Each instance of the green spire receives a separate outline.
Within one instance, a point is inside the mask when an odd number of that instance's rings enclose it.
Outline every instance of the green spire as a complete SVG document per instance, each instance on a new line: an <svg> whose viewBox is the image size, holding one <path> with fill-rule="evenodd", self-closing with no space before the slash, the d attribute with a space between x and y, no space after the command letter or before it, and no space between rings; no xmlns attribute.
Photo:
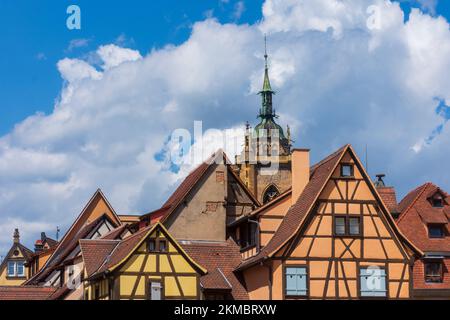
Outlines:
<svg viewBox="0 0 450 320"><path fill-rule="evenodd" d="M260 114L259 117L263 119L271 119L275 117L272 106L272 97L274 93L271 87L269 77L268 65L267 42L266 36L264 37L265 45L265 71L263 87L262 91L259 92L262 98L262 106L260 110Z"/></svg>
<svg viewBox="0 0 450 320"><path fill-rule="evenodd" d="M268 65L268 61L267 46L267 42L266 35L264 39L265 41L265 56L264 54L265 62L265 74L264 79L263 88L261 92L271 92L273 93L270 82L269 78Z"/></svg>

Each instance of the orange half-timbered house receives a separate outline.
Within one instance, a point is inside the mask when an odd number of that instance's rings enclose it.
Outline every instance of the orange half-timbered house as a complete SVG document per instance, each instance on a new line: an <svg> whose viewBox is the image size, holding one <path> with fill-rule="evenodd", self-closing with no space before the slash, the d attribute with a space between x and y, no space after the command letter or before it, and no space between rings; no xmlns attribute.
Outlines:
<svg viewBox="0 0 450 320"><path fill-rule="evenodd" d="M415 258L421 255L421 251L409 242L400 231L364 169L351 146L347 145L309 169L309 150L294 150L292 166L292 191L273 205L269 205L254 216L250 215L249 219L260 225L262 231L267 230L265 220L272 220L273 234L259 232L256 236L260 244L259 248L251 248L250 254L243 248L243 263L236 269L242 274L250 299L338 299L383 298L406 299L411 297L411 268ZM283 216L281 223L276 223L278 214ZM291 206L285 204L288 198L292 199ZM268 218L264 219L265 211L271 212ZM239 231L234 237L239 238Z"/></svg>

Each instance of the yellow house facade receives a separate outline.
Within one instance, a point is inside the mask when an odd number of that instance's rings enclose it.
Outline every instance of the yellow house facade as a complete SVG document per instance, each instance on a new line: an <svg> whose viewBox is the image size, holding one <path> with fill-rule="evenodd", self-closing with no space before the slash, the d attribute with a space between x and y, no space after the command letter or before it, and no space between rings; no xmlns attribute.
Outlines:
<svg viewBox="0 0 450 320"><path fill-rule="evenodd" d="M19 286L23 284L28 278L29 273L27 263L30 259L33 254L33 252L20 243L20 237L19 230L16 228L13 237L13 244L11 248L3 260L0 266L0 286Z"/></svg>
<svg viewBox="0 0 450 320"><path fill-rule="evenodd" d="M84 300L148 300L181 299L195 300L201 298L200 277L206 273L205 269L194 261L160 223L156 223L154 226L148 227L121 241L103 240L81 240L80 242L83 258L85 262L84 279ZM104 252L99 256L99 248Z"/></svg>

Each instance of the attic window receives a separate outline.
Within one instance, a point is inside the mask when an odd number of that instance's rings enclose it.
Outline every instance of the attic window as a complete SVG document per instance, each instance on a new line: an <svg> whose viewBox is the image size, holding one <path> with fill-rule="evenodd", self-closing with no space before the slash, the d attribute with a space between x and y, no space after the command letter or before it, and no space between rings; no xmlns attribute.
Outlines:
<svg viewBox="0 0 450 320"><path fill-rule="evenodd" d="M156 250L156 243L154 239L150 239L148 242L148 252L155 252Z"/></svg>
<svg viewBox="0 0 450 320"><path fill-rule="evenodd" d="M432 199L432 203L433 207L438 208L442 208L444 205L443 200L441 195L435 195Z"/></svg>
<svg viewBox="0 0 450 320"><path fill-rule="evenodd" d="M444 229L444 225L442 224L430 224L432 225L428 225L429 237L432 238L444 238L445 234Z"/></svg>
<svg viewBox="0 0 450 320"><path fill-rule="evenodd" d="M353 164L342 164L341 167L341 177L346 177L346 178L355 176L354 175L354 168Z"/></svg>
<svg viewBox="0 0 450 320"><path fill-rule="evenodd" d="M160 240L159 243L159 251L162 252L167 252L167 242L164 240Z"/></svg>

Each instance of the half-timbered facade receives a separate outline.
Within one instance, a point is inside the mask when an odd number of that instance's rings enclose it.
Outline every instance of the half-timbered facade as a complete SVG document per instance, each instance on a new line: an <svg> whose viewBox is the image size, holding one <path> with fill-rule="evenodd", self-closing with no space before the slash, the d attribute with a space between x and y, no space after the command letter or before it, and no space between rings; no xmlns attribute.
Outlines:
<svg viewBox="0 0 450 320"><path fill-rule="evenodd" d="M238 269L243 275L250 299L354 299L363 298L406 299L410 297L411 281L411 265L416 257L422 253L406 239L396 226L393 219L357 157L351 146L347 145L309 169L307 150L297 150L300 154L296 163L294 154L293 169L292 206L283 206L280 200L278 215L284 215L281 223L265 245L261 245L255 254L249 257L243 252L243 262ZM275 207L270 207L266 210L277 211ZM264 224L264 219L255 220Z"/></svg>
<svg viewBox="0 0 450 320"><path fill-rule="evenodd" d="M85 280L84 287L84 300L152 300L175 299L187 299L192 300L201 298L200 277L207 272L204 268L194 261L159 222L152 226L144 228L133 235L123 240L80 240L82 253L85 263L84 276Z"/></svg>

